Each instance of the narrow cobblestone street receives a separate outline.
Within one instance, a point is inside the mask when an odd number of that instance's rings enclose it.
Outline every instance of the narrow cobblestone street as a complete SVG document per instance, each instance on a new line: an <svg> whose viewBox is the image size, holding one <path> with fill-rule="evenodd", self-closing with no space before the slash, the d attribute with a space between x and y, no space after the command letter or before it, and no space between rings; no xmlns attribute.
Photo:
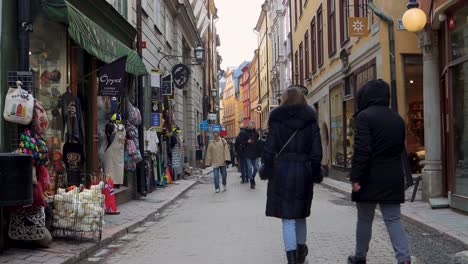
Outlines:
<svg viewBox="0 0 468 264"><path fill-rule="evenodd" d="M266 186L266 182L258 182L256 190L250 190L248 186L239 184L237 173L230 169L228 180L228 189L226 193L214 194L211 176L207 177L184 196L141 228L96 253L92 258L87 259L82 263L154 263L175 264L191 263L196 264L259 264L264 263L273 264L285 263L280 222L278 219L266 218L264 214ZM310 248L309 263L345 263L346 256L353 252L356 214L354 206L347 197L329 190L321 186L316 186L312 211L312 215L308 220L308 243ZM368 263L382 264L395 263L393 252L385 227L380 217L376 217ZM435 243L433 248L424 250L426 255L438 254ZM416 256L413 263L449 263L442 261L428 262L418 261ZM410 233L421 235L421 231L413 228ZM427 240L430 234L426 234Z"/></svg>

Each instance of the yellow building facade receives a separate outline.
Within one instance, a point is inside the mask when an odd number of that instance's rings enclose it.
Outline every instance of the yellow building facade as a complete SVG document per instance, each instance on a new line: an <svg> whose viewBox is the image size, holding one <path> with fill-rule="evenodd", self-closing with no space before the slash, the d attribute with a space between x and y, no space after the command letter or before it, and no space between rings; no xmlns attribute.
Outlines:
<svg viewBox="0 0 468 264"><path fill-rule="evenodd" d="M382 79L391 84L389 38L389 27L387 22L379 18L373 11L378 9L394 21L396 82L399 112L406 121L408 128L407 139L409 152L420 153L424 152L423 117L421 111L423 103L422 74L422 58L416 35L407 31L401 27L399 22L406 9L406 3L396 1L376 0L372 3L367 0L326 0L321 1L299 0L291 2L291 11L293 59L293 80L295 84L302 84L309 89L308 101L317 109L324 155L323 164L350 169L352 156L354 128L353 116L356 111L356 93L367 80ZM351 32L364 35L359 37L350 36ZM359 18L357 22L348 18Z"/></svg>
<svg viewBox="0 0 468 264"><path fill-rule="evenodd" d="M259 103L259 87L258 82L259 80L258 75L259 77L258 66L258 50L255 50L253 59L252 60L250 66L249 64L250 78L250 109L251 113L250 115L252 120L255 122L257 131L259 128L260 130L260 114L257 110L257 107Z"/></svg>
<svg viewBox="0 0 468 264"><path fill-rule="evenodd" d="M266 11L267 7L267 3L264 3L257 23L255 29L258 35L258 65L257 65L259 73L258 86L259 84L259 95L258 104L261 105L261 111L259 120L260 126L260 131L265 131L268 127L267 123L268 123L270 100L270 87L271 89L270 82L271 54L271 41L268 36L269 30L269 17Z"/></svg>
<svg viewBox="0 0 468 264"><path fill-rule="evenodd" d="M231 68L228 68L225 75L226 81L225 87L223 95L223 106L224 110L223 117L223 124L226 129L228 134L226 138L234 138L238 133L238 123L237 112L238 104L236 99L235 92L233 76L233 72Z"/></svg>

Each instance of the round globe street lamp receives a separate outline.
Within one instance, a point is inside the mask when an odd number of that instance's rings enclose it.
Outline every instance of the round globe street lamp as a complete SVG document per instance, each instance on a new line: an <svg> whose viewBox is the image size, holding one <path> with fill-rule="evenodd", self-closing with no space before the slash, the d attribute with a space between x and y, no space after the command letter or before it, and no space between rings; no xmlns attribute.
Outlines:
<svg viewBox="0 0 468 264"><path fill-rule="evenodd" d="M403 25L404 25L406 29L410 32L418 32L424 28L427 22L427 18L425 12L419 8L419 3L415 0L410 0L408 4L407 5L408 10L405 12L402 18Z"/></svg>
<svg viewBox="0 0 468 264"><path fill-rule="evenodd" d="M205 50L202 46L198 45L194 50L194 54L195 60L196 60L198 64L203 64L205 59Z"/></svg>

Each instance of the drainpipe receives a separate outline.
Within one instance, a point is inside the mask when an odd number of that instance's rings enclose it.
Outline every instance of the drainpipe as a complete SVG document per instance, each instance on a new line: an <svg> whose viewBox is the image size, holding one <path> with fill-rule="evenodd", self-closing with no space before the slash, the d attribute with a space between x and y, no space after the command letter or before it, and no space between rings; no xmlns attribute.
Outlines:
<svg viewBox="0 0 468 264"><path fill-rule="evenodd" d="M394 27L394 23L392 18L384 13L376 7L372 0L368 0L368 5L370 8L379 18L388 23L389 48L390 62L390 69L391 85L390 83L391 91L391 107L394 111L398 112L397 90L396 87L396 76L395 53L395 46Z"/></svg>
<svg viewBox="0 0 468 264"><path fill-rule="evenodd" d="M20 0L16 3L18 3L18 28L19 32L18 36L19 40L19 71L29 71L29 34L32 30L32 27L30 13L30 0Z"/></svg>
<svg viewBox="0 0 468 264"><path fill-rule="evenodd" d="M140 58L142 58L142 0L136 0L137 21L137 52ZM147 191L145 187L145 162L139 162L137 169L137 189L139 193L143 196L147 196ZM143 77L138 75L137 80L137 104L140 111L144 110ZM139 140L140 150L141 155L146 158L145 154L144 145L144 137L143 124L138 127Z"/></svg>

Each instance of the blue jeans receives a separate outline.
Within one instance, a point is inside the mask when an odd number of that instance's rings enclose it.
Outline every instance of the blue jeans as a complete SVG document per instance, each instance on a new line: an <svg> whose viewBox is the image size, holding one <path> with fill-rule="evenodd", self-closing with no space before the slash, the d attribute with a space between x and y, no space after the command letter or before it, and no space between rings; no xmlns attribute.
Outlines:
<svg viewBox="0 0 468 264"><path fill-rule="evenodd" d="M380 207L386 227L388 232L396 255L396 259L400 262L406 261L410 261L411 259L409 251L409 244L406 232L400 220L401 212L400 204L380 204ZM356 236L356 256L361 257L366 257L367 255L372 234L372 225L374 217L374 213L377 205L376 203L357 203L358 217Z"/></svg>
<svg viewBox="0 0 468 264"><path fill-rule="evenodd" d="M244 180L248 180L248 166L247 159L245 158L239 158L241 174L241 178Z"/></svg>
<svg viewBox="0 0 468 264"><path fill-rule="evenodd" d="M296 219L298 220L290 219L282 219L283 231L283 236L285 247L285 252L296 250L298 244L303 245L306 243L307 230L306 225L306 219Z"/></svg>
<svg viewBox="0 0 468 264"><path fill-rule="evenodd" d="M220 188L219 183L219 175L221 172L222 178L222 184L225 186L227 182L227 171L226 166L222 166L213 169L214 175L214 179L215 189L219 189Z"/></svg>
<svg viewBox="0 0 468 264"><path fill-rule="evenodd" d="M247 163L247 171L248 179L253 180L254 180L257 173L259 169L259 159L248 159L250 158L246 159Z"/></svg>

